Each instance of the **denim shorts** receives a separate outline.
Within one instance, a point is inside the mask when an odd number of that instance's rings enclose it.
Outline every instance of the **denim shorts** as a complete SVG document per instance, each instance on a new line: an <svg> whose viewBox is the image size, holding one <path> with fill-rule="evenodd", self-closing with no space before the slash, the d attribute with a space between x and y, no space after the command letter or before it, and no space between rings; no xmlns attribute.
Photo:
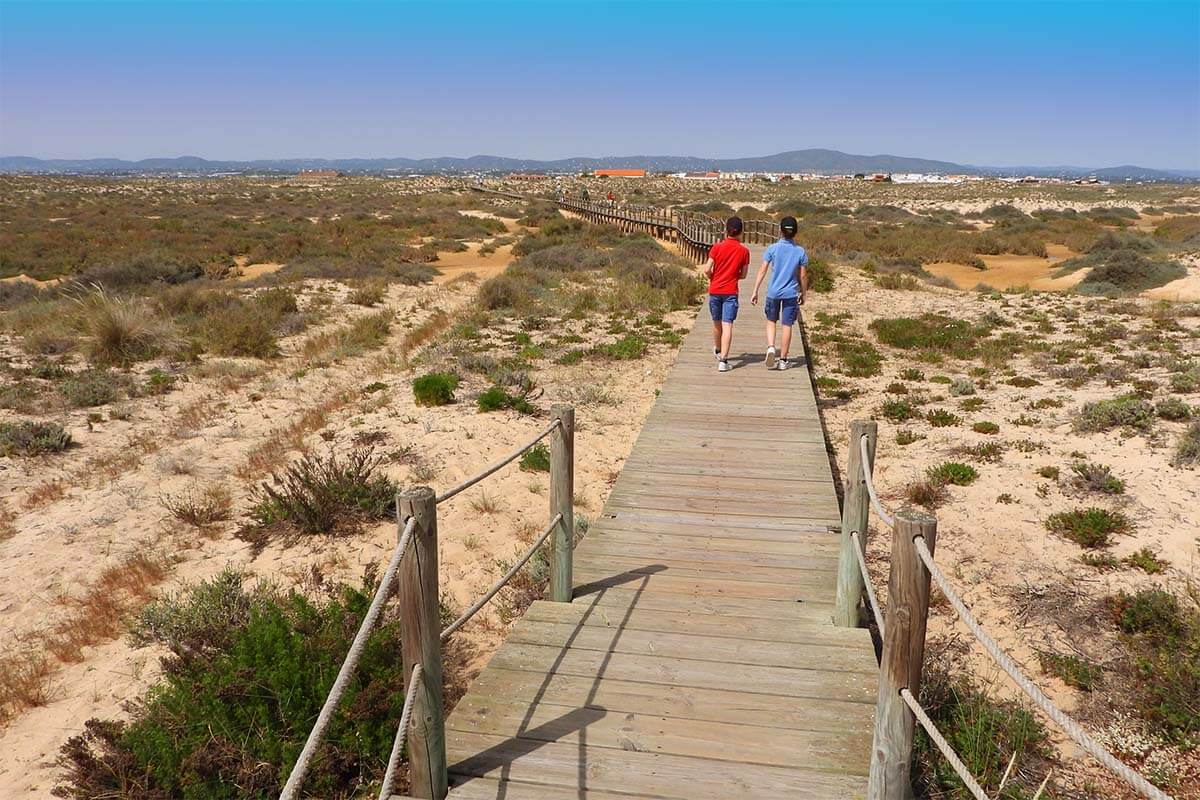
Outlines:
<svg viewBox="0 0 1200 800"><path fill-rule="evenodd" d="M789 298L776 298L768 297L764 304L764 310L767 319L772 322L781 321L785 325L790 326L796 322L798 315L798 297L793 296Z"/></svg>
<svg viewBox="0 0 1200 800"><path fill-rule="evenodd" d="M713 295L709 294L709 308L713 322L724 322L731 323L735 321L738 313L738 294Z"/></svg>

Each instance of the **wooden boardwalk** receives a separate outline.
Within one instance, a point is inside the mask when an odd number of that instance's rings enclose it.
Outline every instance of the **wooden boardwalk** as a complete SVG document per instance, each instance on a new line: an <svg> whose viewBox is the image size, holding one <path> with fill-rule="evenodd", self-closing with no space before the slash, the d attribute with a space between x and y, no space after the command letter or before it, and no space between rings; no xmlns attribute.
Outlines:
<svg viewBox="0 0 1200 800"><path fill-rule="evenodd" d="M749 305L749 280L744 284L730 373L716 372L707 307L701 309L606 505L575 553L575 600L570 603L535 602L446 721L452 800L613 800L635 798L865 798L878 670L868 631L831 624L840 537L828 529L841 521L807 364L783 372L766 370L762 362L762 311ZM803 354L799 335L794 337L793 358ZM754 247L750 281L762 255Z"/></svg>

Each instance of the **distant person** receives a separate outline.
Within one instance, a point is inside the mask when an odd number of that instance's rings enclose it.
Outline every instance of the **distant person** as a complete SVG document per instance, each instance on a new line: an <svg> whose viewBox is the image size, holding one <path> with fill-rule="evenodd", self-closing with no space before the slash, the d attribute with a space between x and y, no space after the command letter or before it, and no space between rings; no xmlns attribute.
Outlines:
<svg viewBox="0 0 1200 800"><path fill-rule="evenodd" d="M800 306L804 303L809 281L807 269L808 259L805 249L793 241L799 226L795 217L787 216L780 221L782 237L765 250L764 260L757 274L751 303L757 305L760 287L767 272L771 270L765 304L767 350L765 358L766 368L785 370L790 366L788 355L792 336L792 327L797 321ZM775 343L777 322L782 322L783 328L778 358Z"/></svg>
<svg viewBox="0 0 1200 800"><path fill-rule="evenodd" d="M738 216L728 218L725 225L726 237L711 247L704 271L709 281L709 302L710 314L713 322L714 350L719 372L729 372L728 356L732 340L733 323L736 319L738 310L738 282L746 277L750 259L750 251L739 241L743 231L743 222Z"/></svg>
<svg viewBox="0 0 1200 800"><path fill-rule="evenodd" d="M614 193L610 190L607 195L607 199L610 203L615 201L615 197Z"/></svg>
<svg viewBox="0 0 1200 800"><path fill-rule="evenodd" d="M582 199L586 204L590 199L590 195L588 189L585 187L582 191Z"/></svg>

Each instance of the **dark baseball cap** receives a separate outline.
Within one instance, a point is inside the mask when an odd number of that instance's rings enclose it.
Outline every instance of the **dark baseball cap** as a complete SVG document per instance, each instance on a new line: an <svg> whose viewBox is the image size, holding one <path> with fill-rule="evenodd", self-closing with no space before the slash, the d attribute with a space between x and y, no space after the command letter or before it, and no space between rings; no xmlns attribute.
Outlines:
<svg viewBox="0 0 1200 800"><path fill-rule="evenodd" d="M742 232L744 227L743 220L737 216L732 216L726 221L725 228L728 235L735 236L740 235Z"/></svg>
<svg viewBox="0 0 1200 800"><path fill-rule="evenodd" d="M796 218L792 216L787 216L781 219L780 226L781 230L785 233L795 233L798 228L798 224Z"/></svg>

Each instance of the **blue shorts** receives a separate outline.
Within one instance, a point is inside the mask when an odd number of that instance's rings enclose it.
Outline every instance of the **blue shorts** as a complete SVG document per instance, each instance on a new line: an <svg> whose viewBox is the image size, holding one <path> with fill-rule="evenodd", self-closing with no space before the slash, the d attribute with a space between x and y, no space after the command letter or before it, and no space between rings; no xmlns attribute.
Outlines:
<svg viewBox="0 0 1200 800"><path fill-rule="evenodd" d="M785 325L790 326L796 323L798 315L798 297L793 296L789 298L776 298L768 297L765 302L764 307L766 318L773 322L781 321Z"/></svg>
<svg viewBox="0 0 1200 800"><path fill-rule="evenodd" d="M731 323L736 320L739 304L738 295L734 294L716 295L709 294L709 308L713 322L724 322Z"/></svg>

